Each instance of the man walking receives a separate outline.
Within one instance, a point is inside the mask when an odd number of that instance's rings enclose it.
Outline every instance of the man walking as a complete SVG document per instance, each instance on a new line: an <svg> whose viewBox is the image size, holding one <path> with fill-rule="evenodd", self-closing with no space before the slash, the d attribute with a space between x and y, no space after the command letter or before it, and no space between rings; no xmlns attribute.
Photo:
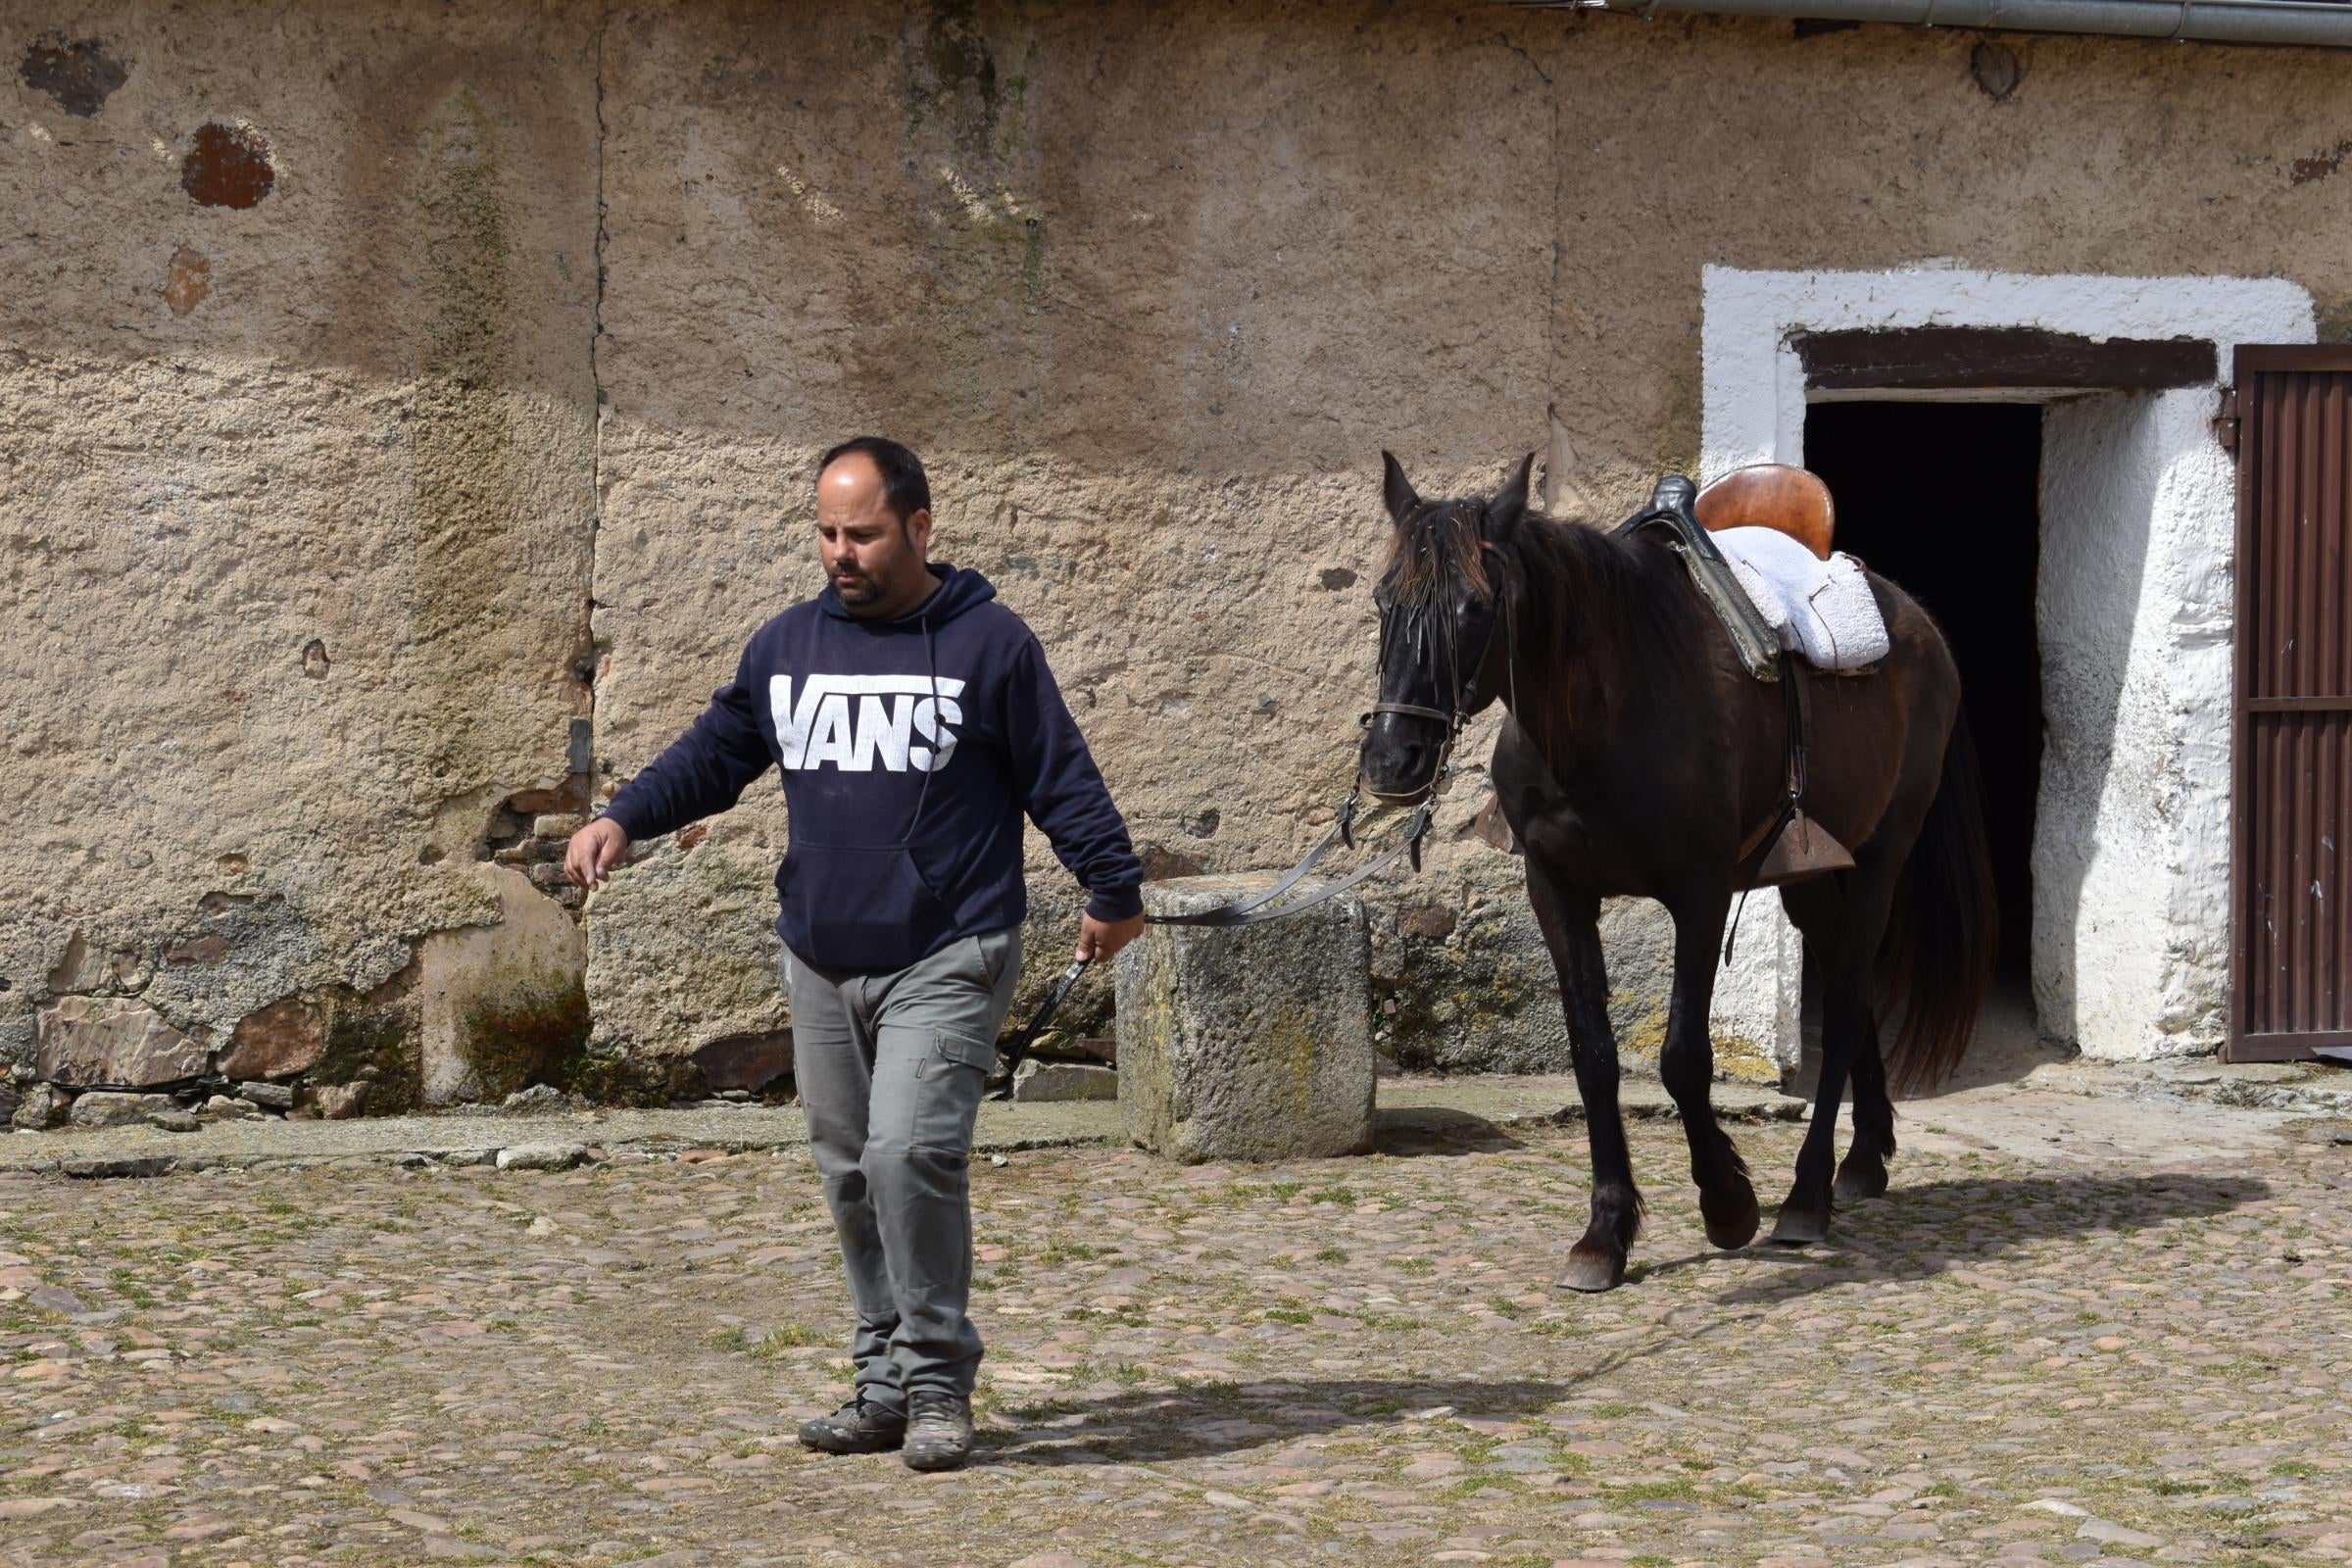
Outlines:
<svg viewBox="0 0 2352 1568"><path fill-rule="evenodd" d="M911 1469L959 1467L972 1447L970 1397L983 1347L966 1311L972 1262L967 1164L976 1114L1019 971L1024 812L1090 894L1077 955L1105 960L1142 931L1141 868L1122 821L1030 631L979 573L927 564L932 525L927 479L915 455L895 441L863 436L826 452L817 471L817 523L828 587L760 627L706 711L569 842L565 872L579 886L600 884L629 845L729 808L769 765L780 766L790 816L789 848L776 877L799 1097L846 1264L856 1317L854 1396L836 1412L802 1425L803 1444L835 1454L899 1449Z"/></svg>

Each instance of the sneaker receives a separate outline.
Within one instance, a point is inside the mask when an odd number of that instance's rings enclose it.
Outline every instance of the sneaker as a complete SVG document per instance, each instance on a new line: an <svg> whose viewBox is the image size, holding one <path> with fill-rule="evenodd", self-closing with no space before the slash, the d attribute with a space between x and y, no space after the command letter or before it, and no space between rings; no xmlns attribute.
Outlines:
<svg viewBox="0 0 2352 1568"><path fill-rule="evenodd" d="M973 1446L973 1422L969 1399L938 1391L924 1390L911 1393L902 1456L907 1468L919 1471L942 1471L959 1468L966 1462Z"/></svg>
<svg viewBox="0 0 2352 1568"><path fill-rule="evenodd" d="M831 1454L876 1453L900 1448L906 1436L908 1423L902 1413L858 1396L831 1414L805 1421L798 1430L798 1440L804 1446Z"/></svg>

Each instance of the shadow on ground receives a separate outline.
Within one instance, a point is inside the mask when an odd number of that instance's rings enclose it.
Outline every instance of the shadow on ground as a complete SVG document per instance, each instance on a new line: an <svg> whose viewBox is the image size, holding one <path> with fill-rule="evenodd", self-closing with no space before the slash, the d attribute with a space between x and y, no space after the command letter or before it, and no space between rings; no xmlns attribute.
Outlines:
<svg viewBox="0 0 2352 1568"><path fill-rule="evenodd" d="M1575 1383L1526 1380L1341 1379L1198 1385L1171 1391L1137 1391L1102 1398L1060 1398L1004 1406L1002 1413L1023 1424L1020 1432L983 1439L981 1461L1048 1465L1157 1462L1257 1448L1425 1412L1472 1418L1511 1419L1540 1411L1568 1395ZM1623 1356L1576 1377L1578 1383L1623 1362Z"/></svg>
<svg viewBox="0 0 2352 1568"><path fill-rule="evenodd" d="M1986 997L1972 1042L1948 1080L1932 1088L1913 1090L1896 1096L1899 1104L1924 1104L1946 1096L1997 1084L2023 1083L2038 1069L2074 1061L2080 1054L2070 1045L2041 1036L2030 991L2020 982L1998 983ZM1787 1086L1789 1092L1810 1101L1817 1091L1820 1054L1817 1018L1804 1027L1799 1065ZM1891 1047L1899 1028L1900 1012L1882 1022L1882 1046Z"/></svg>
<svg viewBox="0 0 2352 1568"><path fill-rule="evenodd" d="M2219 1215L2271 1197L2270 1185L2258 1179L2164 1173L2129 1176L2056 1173L2036 1176L1940 1180L1892 1189L1886 1196L1838 1212L1828 1241L1808 1249L1782 1249L1760 1241L1738 1254L1769 1271L1764 1278L1740 1284L1716 1298L1723 1304L1781 1300L1816 1290L1873 1280L1917 1280L1996 1260L2033 1242L2076 1238ZM1652 1277L1724 1255L1710 1250L1650 1263L1631 1278Z"/></svg>
<svg viewBox="0 0 2352 1568"><path fill-rule="evenodd" d="M1436 1106L1407 1107L1383 1107L1376 1111L1373 1152L1400 1157L1427 1156L1456 1156L1474 1153L1505 1152L1525 1148L1524 1141L1476 1113Z"/></svg>

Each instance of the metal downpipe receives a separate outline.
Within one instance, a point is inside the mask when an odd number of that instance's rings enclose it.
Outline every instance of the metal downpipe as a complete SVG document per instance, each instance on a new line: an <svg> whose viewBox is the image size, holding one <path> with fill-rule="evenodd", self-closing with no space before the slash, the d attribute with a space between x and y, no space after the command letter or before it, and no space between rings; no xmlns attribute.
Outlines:
<svg viewBox="0 0 2352 1568"><path fill-rule="evenodd" d="M1528 8L1598 11L1647 18L1662 13L1727 14L1797 19L2232 43L2337 48L2352 47L2352 6L2326 0L1509 0Z"/></svg>

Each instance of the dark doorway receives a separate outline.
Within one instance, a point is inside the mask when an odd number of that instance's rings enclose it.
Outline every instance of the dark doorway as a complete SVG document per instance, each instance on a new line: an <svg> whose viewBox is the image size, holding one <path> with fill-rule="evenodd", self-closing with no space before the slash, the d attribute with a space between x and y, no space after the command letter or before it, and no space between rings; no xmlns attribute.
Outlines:
<svg viewBox="0 0 2352 1568"><path fill-rule="evenodd" d="M2026 987L2031 961L2032 852L2043 734L2040 674L2034 609L2038 561L2041 410L2038 405L1898 402L1838 402L1811 405L1805 424L1805 466L1827 481L1835 503L1837 545L1906 590L1937 619L1954 651L1963 681L1963 706L1983 762L1988 831L2001 915L2000 968L2003 986Z"/></svg>

